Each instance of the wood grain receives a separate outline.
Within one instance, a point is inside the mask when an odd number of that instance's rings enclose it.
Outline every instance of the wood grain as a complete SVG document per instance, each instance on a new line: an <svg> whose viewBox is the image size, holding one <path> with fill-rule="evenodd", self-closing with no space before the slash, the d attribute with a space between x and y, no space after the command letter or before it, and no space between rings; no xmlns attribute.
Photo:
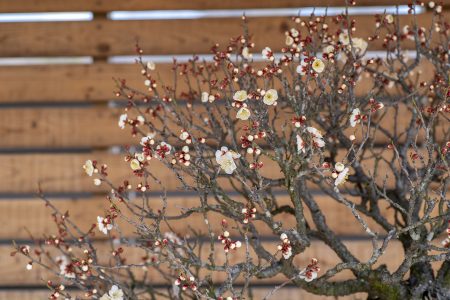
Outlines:
<svg viewBox="0 0 450 300"><path fill-rule="evenodd" d="M96 149L114 146L139 145L141 135L133 137L129 126L122 130L118 125L119 116L125 112L123 108L114 108L103 105L68 108L63 107L13 108L0 109L0 136L0 149L13 149L22 148L26 149L47 148L57 149L74 148L85 148ZM398 135L410 127L412 112L405 106L400 104L397 115L394 107L386 107L372 117L384 130L392 134L396 128ZM442 115L436 120L435 139L442 142L448 129L448 123ZM379 130L375 131L372 126L371 137L376 144L385 144L390 142L391 138ZM278 112L277 120L278 130L284 122L290 123L294 114L287 110ZM197 106L193 108L197 114L193 119L193 124L204 127L203 119L205 110L203 106ZM361 140L363 131L360 126L352 128L347 125L346 134L356 134L357 142ZM170 130L176 133L182 128L171 118L164 123ZM157 128L162 128L163 124L149 113L143 115ZM194 137L205 137L204 133L200 133L194 128L186 128ZM425 137L425 130L419 129L417 142L423 141ZM129 118L136 118L137 114L136 110L130 110L128 114ZM167 142L175 145L180 143L179 139L171 138ZM146 134L150 129L143 125L138 128ZM187 108L182 108L181 112L187 115ZM230 112L230 118L235 118L234 111ZM273 109L269 109L269 114L274 114ZM326 132L331 136L334 132ZM344 126L345 119L341 122Z"/></svg>
<svg viewBox="0 0 450 300"><path fill-rule="evenodd" d="M0 66L0 80L3 84L0 90L0 103L8 103L15 104L19 103L40 102L52 103L57 102L98 102L117 99L114 94L116 88L113 78L125 79L128 85L144 91L144 79L140 73L140 67L135 64L118 64L96 63L83 65L46 65L24 66ZM170 63L157 64L156 74L158 81L173 87L174 72ZM420 81L427 81L432 79L434 75L434 67L423 60L420 65L413 70L415 74L419 75ZM355 93L359 96L365 96L373 85L372 80L363 74L362 78L357 84ZM179 92L188 90L184 80L178 80L177 87ZM397 89L389 89L389 94L394 96L398 94ZM255 67L264 67L263 63L254 63Z"/></svg>
<svg viewBox="0 0 450 300"><path fill-rule="evenodd" d="M209 53L212 45L219 43L224 47L231 37L235 37L242 34L241 21L237 18L173 20L141 21L120 21L100 20L77 22L63 22L56 24L47 22L37 23L0 23L0 39L2 43L0 50L0 57L31 56L92 56L131 55L135 54L134 46L137 39L145 54L155 55L160 54L168 55L177 54L198 54ZM249 30L253 35L256 46L254 52L258 53L263 47L270 46L275 52L284 42L285 37L284 32L292 26L289 18L278 17L264 18L251 18L249 25ZM366 38L374 34L374 18L366 16L354 16L358 30L356 31L355 36ZM426 13L417 16L419 24L427 28L431 25L432 14ZM374 50L382 49L382 40L377 40L369 44L369 49ZM411 24L412 16L399 16L401 26ZM405 42L404 49L415 46L410 42ZM337 30L336 26L330 24L330 31Z"/></svg>
<svg viewBox="0 0 450 300"><path fill-rule="evenodd" d="M0 182L0 190L3 195L13 194L34 193L38 191L38 186L44 193L58 193L91 192L96 193L109 192L110 188L105 184L98 186L93 185L93 178L86 175L81 167L87 159L96 160L101 164L106 163L108 166L109 180L116 185L122 184L124 179L129 179L134 189L142 179L133 175L129 163L125 162L122 154L114 154L102 151L87 153L46 153L24 154L0 154L0 172L2 180ZM147 170L161 181L161 186L150 179L150 191L161 192L163 186L168 192L182 191L180 182L172 171L156 159L152 159ZM267 178L278 179L283 177L277 164L263 156L262 160L265 165L261 170L261 174ZM394 187L394 177L386 164L381 161L378 166L376 181L382 185L386 177L386 187ZM361 164L365 170L370 170L373 174L375 161L370 153L365 153ZM392 158L393 154L391 150L380 148L374 150L381 157L388 160ZM219 183L226 190L233 190L226 177L217 179ZM342 160L348 151L341 150L337 152L336 161ZM418 153L426 158L426 152Z"/></svg>
<svg viewBox="0 0 450 300"><path fill-rule="evenodd" d="M118 117L123 113L123 109L111 109L105 106L74 108L44 108L4 109L0 110L0 115L2 119L2 124L0 127L0 132L2 136L0 147L4 148L13 147L47 147L51 148L78 147L97 147L138 143L138 140L132 137L129 130L121 130L118 126Z"/></svg>
<svg viewBox="0 0 450 300"><path fill-rule="evenodd" d="M21 12L47 12L70 11L82 11L105 12L117 10L133 11L134 10L168 10L197 9L201 10L206 9L236 9L259 8L284 8L307 7L312 6L310 2L303 0L280 0L276 1L266 0L248 0L244 1L236 0L215 1L201 0L182 1L172 0L155 0L151 1L141 0L130 0L126 1L116 0L98 0L94 1L88 0L67 1L67 4L57 0L17 0L13 1L0 3L0 12L4 13ZM394 5L401 4L405 5L409 3L407 0L377 0L375 5ZM345 6L345 0L324 0L320 2L320 6ZM374 5L375 3L369 0L361 0L357 2L358 6Z"/></svg>
<svg viewBox="0 0 450 300"><path fill-rule="evenodd" d="M0 199L0 210L6 216L0 219L0 240L17 239L30 239L30 234L36 238L40 237L43 233L48 234L57 233L57 229L51 217L52 210L40 199L34 198L30 199ZM50 198L51 202L63 213L68 212L71 220L83 230L89 230L91 225L95 223L97 216L104 216L111 204L106 199L106 197L96 197L64 198ZM329 227L337 234L347 236L358 236L363 237L367 236L363 228L356 220L349 209L335 200L323 194L318 194L313 197L323 212ZM208 233L202 213L193 213L187 218L180 220L170 220L174 232L182 236L192 233L191 228L204 234ZM167 197L167 217L180 215L184 210L201 206L199 197L192 195L181 196L176 195ZM274 217L282 228L289 229L294 227L296 223L294 217L284 212ZM224 217L212 212L208 214L209 223L217 233L222 229L219 221ZM271 228L262 221L253 221L261 235L271 236L275 234ZM118 219L117 224L124 235L134 235L134 227L122 219ZM164 207L160 196L150 196L150 207L154 212ZM281 193L276 198L278 205L292 205L288 196ZM369 219L363 216L373 231L378 231L381 235L386 234L382 228ZM392 211L380 201L383 213L388 220L393 221ZM131 219L135 219L126 207L120 203L116 203L124 215ZM311 227L315 228L311 218L309 210L305 207L306 218ZM229 194L234 201L245 203L241 196ZM138 205L142 205L142 200L138 198L132 202ZM170 231L165 224L161 224L163 231ZM211 197L209 203L216 203L215 199ZM97 238L102 238L103 234L97 233ZM357 203L358 199L349 198ZM189 227L185 224L189 220Z"/></svg>

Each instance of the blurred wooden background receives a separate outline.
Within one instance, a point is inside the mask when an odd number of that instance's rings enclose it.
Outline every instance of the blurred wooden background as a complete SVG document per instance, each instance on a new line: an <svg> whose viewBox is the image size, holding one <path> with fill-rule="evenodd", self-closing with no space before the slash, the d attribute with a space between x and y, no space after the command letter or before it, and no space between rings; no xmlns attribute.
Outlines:
<svg viewBox="0 0 450 300"><path fill-rule="evenodd" d="M279 50L284 41L284 31L290 27L288 16L269 16L280 8L288 8L295 16L301 7L316 6L343 7L345 0L328 0L311 2L304 0L189 0L81 0L71 1L49 0L0 0L0 18L17 13L72 12L93 12L92 20L49 22L0 22L0 175L0 299L46 299L45 272L36 270L30 272L25 270L26 261L19 256L10 257L12 239L24 242L30 241L30 234L37 236L55 231L49 213L41 201L34 196L39 182L61 210L68 210L78 223L91 225L107 205L103 197L105 188L93 186L91 179L83 175L82 166L85 160L99 158L110 166L112 179L119 180L128 175L128 169L118 154L113 151L114 147L135 143L127 131L120 130L116 123L122 110L112 105L114 86L113 77L125 78L139 88L143 85L139 67L133 64L132 59L120 56L135 56L135 43L137 39L147 55L164 55L166 60L156 66L163 80L171 78L168 56L207 54L215 41L224 44L228 39L241 33L240 19L236 17L216 17L209 10L200 18L139 20L112 20L108 12L115 11L193 10L200 14L206 10L267 9L266 16L251 17L250 26L256 43L255 56L267 45ZM370 243L345 209L323 197L320 201L326 212L329 225L339 232L348 245L361 257L366 257L371 249ZM320 260L324 270L339 260L316 243L309 252ZM355 15L358 27L357 36L366 37L373 32L373 20L366 11L365 15ZM306 296L297 289L288 288L280 292L279 299L326 299L321 297ZM404 0L358 0L358 6L409 4ZM395 244L382 261L395 266L395 258L402 250ZM174 206L191 201L190 196L173 195ZM261 295L274 283L267 282L258 288L254 295ZM419 21L429 24L432 14L424 11L419 17ZM380 50L381 46L375 43L370 50ZM172 183L170 174L160 174ZM406 24L410 17L402 16Z"/></svg>

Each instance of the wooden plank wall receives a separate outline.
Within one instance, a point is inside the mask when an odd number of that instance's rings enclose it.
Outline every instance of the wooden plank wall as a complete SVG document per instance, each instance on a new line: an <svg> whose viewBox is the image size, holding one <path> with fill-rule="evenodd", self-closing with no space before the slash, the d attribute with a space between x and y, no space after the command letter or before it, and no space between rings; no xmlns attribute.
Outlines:
<svg viewBox="0 0 450 300"><path fill-rule="evenodd" d="M207 54L213 43L225 41L241 33L241 24L238 18L210 18L175 20L153 20L115 21L107 18L105 14L111 11L248 9L255 8L290 8L296 12L301 7L309 6L309 0L224 0L220 1L200 0L181 1L177 0L81 0L71 1L49 0L0 1L0 13L94 12L94 19L90 21L52 22L22 22L0 23L0 58L7 62L4 58L59 57L92 57L94 63L78 64L32 64L0 66L0 213L0 299L44 299L48 296L43 286L44 273L26 272L23 258L9 258L11 239L28 240L30 234L37 235L54 230L46 208L34 195L39 182L53 195L57 206L70 212L80 223L89 226L106 205L101 196L105 191L95 187L82 176L81 164L88 158L100 158L118 172L113 178L123 178L123 163L120 156L109 151L113 146L123 146L133 142L128 134L118 129L116 120L121 111L108 105L113 96L114 84L111 77L121 77L138 86L142 84L138 67L132 64L109 64L107 58L114 55L134 55L134 43L138 39L146 54L155 55ZM250 25L258 50L266 46L281 46L288 21L288 17L256 17L251 20ZM342 217L349 213L340 206L329 202L324 198L319 201L325 210L331 226L344 236L353 236L352 240L346 241L355 252L364 256L368 242L353 237L363 235L348 218ZM286 288L279 293L281 299L330 299L325 297L315 297L293 288ZM358 34L363 37L371 34L372 20L366 16L355 16L359 29ZM407 4L405 0L358 0L360 6ZM180 205L188 205L196 200L190 196L172 196L173 209ZM170 79L170 64L164 63L157 66L162 79ZM344 6L345 0L325 0L314 3L321 6ZM317 251L318 258L331 265L335 261L325 252ZM427 24L432 20L429 12L419 15L419 21ZM400 249L394 244L394 250L385 262L391 263ZM167 179L168 188L174 188L169 174L160 174ZM263 296L268 288L261 287L254 293ZM410 16L401 16L402 22L410 22ZM374 44L371 50L381 50L380 44Z"/></svg>

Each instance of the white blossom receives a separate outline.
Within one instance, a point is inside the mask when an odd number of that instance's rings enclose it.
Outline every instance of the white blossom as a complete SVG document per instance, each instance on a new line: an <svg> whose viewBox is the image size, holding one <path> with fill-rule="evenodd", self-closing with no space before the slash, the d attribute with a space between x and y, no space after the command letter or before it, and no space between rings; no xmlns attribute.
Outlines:
<svg viewBox="0 0 450 300"><path fill-rule="evenodd" d="M294 39L289 35L287 35L285 40L285 44L288 46L292 45L294 43Z"/></svg>
<svg viewBox="0 0 450 300"><path fill-rule="evenodd" d="M156 134L154 133L150 133L148 134L147 135L147 136L142 137L140 143L143 146L147 144L149 142L154 138Z"/></svg>
<svg viewBox="0 0 450 300"><path fill-rule="evenodd" d="M149 61L148 63L147 61L147 68L152 71L156 69L156 66L154 62L153 61Z"/></svg>
<svg viewBox="0 0 450 300"><path fill-rule="evenodd" d="M357 123L358 124L359 124L361 120L360 110L357 108L354 108L350 117L350 123L351 127L355 127Z"/></svg>
<svg viewBox="0 0 450 300"><path fill-rule="evenodd" d="M274 104L277 100L278 99L278 95L277 90L273 89L270 89L264 94L263 101L266 105L274 105Z"/></svg>
<svg viewBox="0 0 450 300"><path fill-rule="evenodd" d="M324 71L325 67L325 65L321 59L316 58L313 62L312 65L312 69L317 73L322 73Z"/></svg>
<svg viewBox="0 0 450 300"><path fill-rule="evenodd" d="M124 129L125 127L126 121L128 117L127 114L122 114L119 118L118 124L121 129Z"/></svg>
<svg viewBox="0 0 450 300"><path fill-rule="evenodd" d="M309 277L308 277L304 275L300 275L299 278L305 280L306 282L310 282L315 279L316 279L318 275L317 276L317 272L311 272L311 276Z"/></svg>
<svg viewBox="0 0 450 300"><path fill-rule="evenodd" d="M291 28L290 31L291 36L295 38L299 36L299 31L297 29L293 28Z"/></svg>
<svg viewBox="0 0 450 300"><path fill-rule="evenodd" d="M232 174L237 167L234 161L234 159L240 158L240 154L228 149L227 147L221 147L221 149L216 151L215 155L216 157L216 162L220 165L221 169L225 171L225 173L230 174Z"/></svg>
<svg viewBox="0 0 450 300"><path fill-rule="evenodd" d="M364 39L360 38L353 38L352 41L353 47L356 48L358 54L364 54L368 46L368 44Z"/></svg>
<svg viewBox="0 0 450 300"><path fill-rule="evenodd" d="M289 259L292 255L292 248L288 248L284 253L283 251L283 258L285 259Z"/></svg>
<svg viewBox="0 0 450 300"><path fill-rule="evenodd" d="M323 51L324 53L329 54L333 52L334 50L334 46L330 45L329 45L327 46L323 49Z"/></svg>
<svg viewBox="0 0 450 300"><path fill-rule="evenodd" d="M265 47L262 51L262 55L264 59L268 59L271 60L273 59L272 52L271 48L267 47Z"/></svg>
<svg viewBox="0 0 450 300"><path fill-rule="evenodd" d="M166 155L169 155L172 149L172 146L169 144L165 142L162 142L156 147L157 153L156 157L162 158Z"/></svg>
<svg viewBox="0 0 450 300"><path fill-rule="evenodd" d="M341 172L345 169L345 165L343 163L339 162L335 164L335 169L337 172Z"/></svg>
<svg viewBox="0 0 450 300"><path fill-rule="evenodd" d="M242 50L242 55L245 59L249 59L253 56L252 55L250 52L248 47L244 47Z"/></svg>
<svg viewBox="0 0 450 300"><path fill-rule="evenodd" d="M112 230L113 226L111 223L107 222L107 219L104 218L98 215L97 220L98 229L106 235L108 232L108 231Z"/></svg>
<svg viewBox="0 0 450 300"><path fill-rule="evenodd" d="M124 300L124 294L122 290L118 287L115 285L114 284L106 295L106 293L99 299L102 300Z"/></svg>
<svg viewBox="0 0 450 300"><path fill-rule="evenodd" d="M308 132L316 138L323 138L323 137L320 131L314 127L308 127L306 128Z"/></svg>
<svg viewBox="0 0 450 300"><path fill-rule="evenodd" d="M312 135L313 139L313 141L317 147L321 148L325 146L325 142L323 141L323 137L320 131L317 129L313 127L306 127L307 131Z"/></svg>
<svg viewBox="0 0 450 300"><path fill-rule="evenodd" d="M297 66L296 71L297 73L301 75L305 75L306 74L304 70L302 69L307 66L307 63L306 62L302 60L300 64L300 65Z"/></svg>
<svg viewBox="0 0 450 300"><path fill-rule="evenodd" d="M139 162L143 162L145 160L145 156L144 153L136 153L135 156L137 158Z"/></svg>
<svg viewBox="0 0 450 300"><path fill-rule="evenodd" d="M345 183L345 180L346 182L348 176L349 168L344 168L339 174L335 180L335 186L337 186L341 184Z"/></svg>
<svg viewBox="0 0 450 300"><path fill-rule="evenodd" d="M394 21L394 17L390 14L389 14L385 16L385 19L387 23L392 24Z"/></svg>
<svg viewBox="0 0 450 300"><path fill-rule="evenodd" d="M183 131L180 135L179 138L184 141L185 140L189 137L189 133L187 131Z"/></svg>
<svg viewBox="0 0 450 300"><path fill-rule="evenodd" d="M315 144L315 146L319 147L320 148L324 147L325 145L325 143L323 139L319 138L314 138L313 140Z"/></svg>
<svg viewBox="0 0 450 300"><path fill-rule="evenodd" d="M243 102L243 101L247 100L247 92L244 90L239 90L241 91L236 91L233 97L234 100L239 102Z"/></svg>
<svg viewBox="0 0 450 300"><path fill-rule="evenodd" d="M83 168L88 176L92 176L94 172L94 168L93 163L91 160L87 160L83 166Z"/></svg>
<svg viewBox="0 0 450 300"><path fill-rule="evenodd" d="M280 236L280 238L282 242L283 243L277 246L278 250L280 250L284 259L289 259L292 255L292 248L290 244L290 242L287 235L284 233L283 232Z"/></svg>
<svg viewBox="0 0 450 300"><path fill-rule="evenodd" d="M140 163L138 159L132 159L130 162L130 166L133 171L140 170L141 168L141 167Z"/></svg>
<svg viewBox="0 0 450 300"><path fill-rule="evenodd" d="M300 135L298 135L296 136L297 146L297 151L298 153L302 152L304 153L306 152L305 145L304 141L303 140Z"/></svg>
<svg viewBox="0 0 450 300"><path fill-rule="evenodd" d="M241 119L239 120L244 120L244 121L249 119L250 115L251 115L250 110L245 107L241 107L237 113L236 118Z"/></svg>
<svg viewBox="0 0 450 300"><path fill-rule="evenodd" d="M343 32L339 34L339 41L344 45L348 45L350 42L350 38L348 33L346 30L344 31Z"/></svg>
<svg viewBox="0 0 450 300"><path fill-rule="evenodd" d="M56 261L59 265L60 270L60 274L65 276L67 278L75 278L76 276L76 274L75 273L70 271L71 270L66 267L70 265L70 262L68 258L64 255L62 256L60 256L56 257Z"/></svg>
<svg viewBox="0 0 450 300"><path fill-rule="evenodd" d="M208 102L209 94L206 92L202 92L201 98L201 102L205 103Z"/></svg>

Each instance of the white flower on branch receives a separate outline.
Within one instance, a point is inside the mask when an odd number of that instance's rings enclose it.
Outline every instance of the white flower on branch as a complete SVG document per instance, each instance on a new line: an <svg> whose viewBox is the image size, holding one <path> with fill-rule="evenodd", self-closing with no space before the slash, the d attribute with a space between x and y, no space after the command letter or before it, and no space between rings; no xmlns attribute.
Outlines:
<svg viewBox="0 0 450 300"><path fill-rule="evenodd" d="M156 66L154 62L153 61L149 61L148 63L147 61L147 68L152 71L154 71L156 68Z"/></svg>
<svg viewBox="0 0 450 300"><path fill-rule="evenodd" d="M266 60L273 61L274 59L273 53L271 49L272 48L266 47L265 47L262 51L262 55L263 59L268 59Z"/></svg>
<svg viewBox="0 0 450 300"><path fill-rule="evenodd" d="M288 46L292 45L294 43L294 39L289 35L287 35L285 40L285 44Z"/></svg>
<svg viewBox="0 0 450 300"><path fill-rule="evenodd" d="M119 286L113 285L107 294L105 294L99 299L102 300L124 300L124 295L123 291L118 287Z"/></svg>
<svg viewBox="0 0 450 300"><path fill-rule="evenodd" d="M172 146L169 144L165 142L161 142L156 148L156 157L160 158L161 159L165 158L165 156L169 155L172 149Z"/></svg>
<svg viewBox="0 0 450 300"><path fill-rule="evenodd" d="M360 123L361 119L361 114L359 109L358 108L354 108L352 112L350 118L350 123L351 127L355 127L356 125Z"/></svg>
<svg viewBox="0 0 450 300"><path fill-rule="evenodd" d="M133 171L140 170L141 168L141 164L138 159L132 159L130 162L130 166Z"/></svg>
<svg viewBox="0 0 450 300"><path fill-rule="evenodd" d="M321 148L325 146L325 141L324 143L323 137L320 131L317 129L313 127L307 127L307 131L311 134L313 141L315 147Z"/></svg>
<svg viewBox="0 0 450 300"><path fill-rule="evenodd" d="M209 96L210 95L206 92L202 92L201 98L201 102L205 103L208 102Z"/></svg>
<svg viewBox="0 0 450 300"><path fill-rule="evenodd" d="M346 182L346 181L348 177L349 168L347 167L346 167L338 174L335 180L335 186L338 186Z"/></svg>
<svg viewBox="0 0 450 300"><path fill-rule="evenodd" d="M305 280L306 282L310 282L315 279L317 278L318 274L317 274L320 270L320 268L318 264L318 260L314 258L310 261L312 262L303 270L301 272L299 276L299 278Z"/></svg>
<svg viewBox="0 0 450 300"><path fill-rule="evenodd" d="M337 172L341 172L345 169L345 165L343 163L339 162L335 164L335 169Z"/></svg>
<svg viewBox="0 0 450 300"><path fill-rule="evenodd" d="M350 43L350 38L347 30L345 30L339 34L339 40L341 44L346 46L347 45Z"/></svg>
<svg viewBox="0 0 450 300"><path fill-rule="evenodd" d="M240 154L228 149L227 147L221 147L221 149L216 151L215 155L216 157L216 162L220 165L221 169L225 171L228 174L232 174L237 167L234 161L234 159L240 158Z"/></svg>
<svg viewBox="0 0 450 300"><path fill-rule="evenodd" d="M271 90L266 91L263 98L263 102L267 105L276 105L276 102L278 98L278 95L277 90L273 89L269 89Z"/></svg>
<svg viewBox="0 0 450 300"><path fill-rule="evenodd" d="M211 103L215 101L215 96L213 95L211 95L206 92L202 92L201 98L201 102L206 103L206 102L210 102Z"/></svg>
<svg viewBox="0 0 450 300"><path fill-rule="evenodd" d="M241 247L242 245L243 244L239 241L234 241L230 238L230 234L228 231L224 231L221 235L218 236L218 238L224 246L224 250L227 254L229 251L230 250L235 250Z"/></svg>
<svg viewBox="0 0 450 300"><path fill-rule="evenodd" d="M246 59L250 59L252 58L252 54L250 52L248 47L244 47L242 50L242 56Z"/></svg>
<svg viewBox="0 0 450 300"><path fill-rule="evenodd" d="M297 153L303 152L304 153L306 152L305 143L303 139L302 139L300 135L297 135L296 137L297 149Z"/></svg>
<svg viewBox="0 0 450 300"><path fill-rule="evenodd" d="M233 100L240 102L243 102L248 99L247 98L248 96L246 91L244 90L238 90L240 91L236 91L233 97Z"/></svg>
<svg viewBox="0 0 450 300"><path fill-rule="evenodd" d="M334 52L334 46L330 45L329 45L327 46L323 49L323 51L324 53L329 54L333 52Z"/></svg>
<svg viewBox="0 0 450 300"><path fill-rule="evenodd" d="M318 138L322 139L323 137L320 131L314 127L307 127L307 131L315 138Z"/></svg>
<svg viewBox="0 0 450 300"><path fill-rule="evenodd" d="M325 65L321 59L316 58L313 62L312 65L312 69L317 73L322 73L324 71L325 67Z"/></svg>
<svg viewBox="0 0 450 300"><path fill-rule="evenodd" d="M124 129L126 124L127 118L128 120L128 116L127 114L123 114L119 116L118 126L122 129Z"/></svg>
<svg viewBox="0 0 450 300"><path fill-rule="evenodd" d="M147 134L147 136L142 137L140 143L142 146L146 146L148 144L152 145L153 143L154 145L154 140L153 140L156 134L154 133L149 133L151 134Z"/></svg>
<svg viewBox="0 0 450 300"><path fill-rule="evenodd" d="M106 235L108 232L109 231L113 229L113 224L112 226L111 222L109 218L104 218L100 216L98 216L97 219L97 224L99 231L103 232Z"/></svg>
<svg viewBox="0 0 450 300"><path fill-rule="evenodd" d="M190 290L195 291L197 290L197 285L195 282L195 277L193 276L186 277L184 274L182 274L174 281L175 286L181 286L182 290L184 291L188 289L192 289Z"/></svg>
<svg viewBox="0 0 450 300"><path fill-rule="evenodd" d="M92 176L94 172L95 168L93 162L91 160L87 160L83 166L84 171L85 171L88 176Z"/></svg>
<svg viewBox="0 0 450 300"><path fill-rule="evenodd" d="M283 232L280 236L280 238L282 242L279 246L278 244L278 250L281 251L284 259L289 259L292 255L292 248L289 240L287 235L284 233Z"/></svg>
<svg viewBox="0 0 450 300"><path fill-rule="evenodd" d="M390 14L389 14L385 16L385 19L388 24L392 24L394 21L394 17Z"/></svg>
<svg viewBox="0 0 450 300"><path fill-rule="evenodd" d="M365 53L368 46L368 44L364 39L360 38L353 38L352 41L353 46L356 50L357 54L361 55Z"/></svg>
<svg viewBox="0 0 450 300"><path fill-rule="evenodd" d="M306 71L305 70L308 65L303 59L300 64L300 65L297 66L296 71L299 75L305 75L306 73Z"/></svg>
<svg viewBox="0 0 450 300"><path fill-rule="evenodd" d="M236 118L237 118L244 121L249 119L249 118L251 114L250 110L245 107L241 107L238 112L237 111Z"/></svg>
<svg viewBox="0 0 450 300"><path fill-rule="evenodd" d="M290 31L290 35L294 38L298 37L300 33L299 32L296 28L291 28Z"/></svg>
<svg viewBox="0 0 450 300"><path fill-rule="evenodd" d="M67 278L75 278L76 276L74 266L65 255L61 256L56 257L56 262L59 266L60 270L60 274Z"/></svg>
<svg viewBox="0 0 450 300"><path fill-rule="evenodd" d="M242 209L242 213L244 214L244 218L243 222L244 224L248 224L250 220L255 219L256 215L256 209L257 208L248 206Z"/></svg>

